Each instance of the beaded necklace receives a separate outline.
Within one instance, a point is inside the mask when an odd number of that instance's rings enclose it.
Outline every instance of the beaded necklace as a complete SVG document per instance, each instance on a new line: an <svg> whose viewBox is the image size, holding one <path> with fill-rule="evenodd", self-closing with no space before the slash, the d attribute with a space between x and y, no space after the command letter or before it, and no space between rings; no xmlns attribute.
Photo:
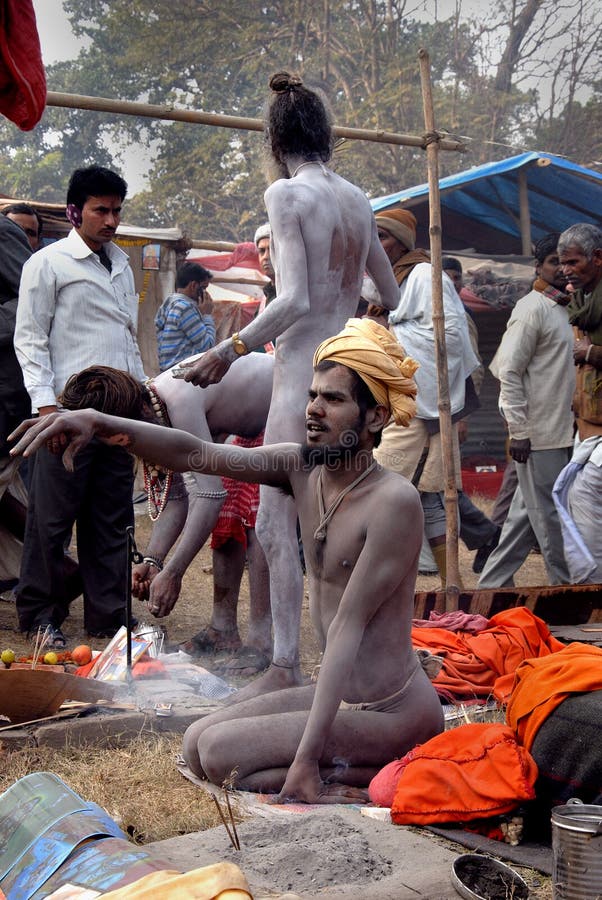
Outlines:
<svg viewBox="0 0 602 900"><path fill-rule="evenodd" d="M143 460L144 485L147 496L148 510L149 516L152 522L157 521L168 501L173 478L173 472ZM150 381L147 385L153 410L160 424L167 427L172 427L166 405Z"/></svg>
<svg viewBox="0 0 602 900"><path fill-rule="evenodd" d="M368 476L378 465L377 460L373 460L366 470L359 474L357 478L343 489L339 493L327 509L325 510L322 484L324 468L322 467L319 472L317 482L317 490L318 508L320 519L319 524L314 533L314 540L321 542L326 541L326 532L328 525L334 514L345 497Z"/></svg>
<svg viewBox="0 0 602 900"><path fill-rule="evenodd" d="M330 170L320 161L315 160L311 160L302 163L295 168L290 177L293 179L301 169L307 166L315 165L320 167L323 175L328 176L330 175Z"/></svg>

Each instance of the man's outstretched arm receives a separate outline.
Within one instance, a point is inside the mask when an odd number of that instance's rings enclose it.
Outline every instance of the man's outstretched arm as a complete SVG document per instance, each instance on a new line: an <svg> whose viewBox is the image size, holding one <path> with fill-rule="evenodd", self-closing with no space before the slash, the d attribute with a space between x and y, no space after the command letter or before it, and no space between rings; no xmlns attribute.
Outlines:
<svg viewBox="0 0 602 900"><path fill-rule="evenodd" d="M95 437L107 443L122 446L139 457L173 471L195 471L228 476L244 481L263 483L275 486L286 486L290 484L290 475L301 467L300 447L296 444L269 445L251 449L228 445L217 445L197 438L187 432L109 415L89 409L54 413L41 419L28 419L16 429L9 439L21 438L11 452L12 456L22 455L29 456L48 441L58 438L65 449L62 461L68 470L72 470L74 456Z"/></svg>

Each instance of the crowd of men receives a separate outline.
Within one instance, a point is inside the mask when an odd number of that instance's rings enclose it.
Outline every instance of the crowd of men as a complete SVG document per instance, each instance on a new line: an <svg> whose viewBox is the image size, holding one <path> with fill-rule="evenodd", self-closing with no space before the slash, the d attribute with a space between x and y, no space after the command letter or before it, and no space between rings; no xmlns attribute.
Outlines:
<svg viewBox="0 0 602 900"><path fill-rule="evenodd" d="M137 296L127 255L113 242L127 188L120 175L97 166L74 171L67 194L68 237L37 249L41 228L34 212L13 206L4 218L12 255L0 306L11 375L2 386L3 470L12 479L21 454L27 459L28 501L16 605L20 629L34 635L43 628L56 649L67 645L62 627L75 591L84 592L84 626L90 635L111 636L124 620L127 525L132 525L133 453L146 460L157 514L177 510L151 541L136 583L154 615L167 616L177 599L182 574L209 531L226 493L219 477L261 483L256 535L267 559L273 635L272 665L227 707L190 727L183 746L192 771L219 783L236 768L238 786L308 801L355 802L378 768L443 729L440 703L410 644L413 598L423 527L443 583L446 578L443 464L438 415L429 252L416 248L416 218L406 209L390 209L374 216L364 193L330 168L333 145L331 117L322 97L285 72L272 77L267 129L275 177L265 195L269 224L254 235L262 269L272 284L261 313L238 333L216 344L208 271L191 261L179 267L175 292L164 301L156 320L161 369L178 364L179 383L168 370L148 387L137 342ZM500 381L500 403L518 483L502 531L465 500L460 509L473 549L484 549L480 586L508 586L534 542L539 544L551 584L590 579L602 574L602 544L595 522L602 484L602 401L598 398L602 350L602 230L581 223L538 242L533 289L513 310L491 370ZM469 317L451 277L442 275L454 449L458 474L461 430L474 407L480 362ZM317 684L305 685L299 663L299 632L303 589L297 522L300 528L313 620L324 652ZM248 397L248 418L266 423L263 445L216 444L216 433L246 434L239 416L224 414L243 402L242 385L253 388L248 364L254 357L272 386L271 399ZM76 580L65 552L75 525L79 567ZM9 434L30 411L38 416L12 434L20 442L9 451ZM181 531L181 545L171 570L164 557ZM345 759L344 785L334 771L334 759ZM176 504L183 497L197 510L192 518ZM363 318L357 318L361 293L370 304ZM275 346L273 359L252 351Z"/></svg>

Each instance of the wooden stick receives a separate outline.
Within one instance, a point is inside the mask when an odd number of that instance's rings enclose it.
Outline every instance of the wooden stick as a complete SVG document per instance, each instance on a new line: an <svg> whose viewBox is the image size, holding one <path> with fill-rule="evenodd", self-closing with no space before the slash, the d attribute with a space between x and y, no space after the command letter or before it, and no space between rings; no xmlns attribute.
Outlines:
<svg viewBox="0 0 602 900"><path fill-rule="evenodd" d="M435 353L438 381L440 431L445 479L446 537L446 611L458 610L459 588L458 530L458 512L455 463L453 448L453 439L445 331L442 278L442 242L438 160L441 143L435 128L429 53L422 48L419 53L422 94L425 126L429 140L426 149L429 192L429 206L430 222L429 229L431 254L433 323L435 342Z"/></svg>
<svg viewBox="0 0 602 900"><path fill-rule="evenodd" d="M159 119L209 125L234 129L264 132L264 122L260 119L203 112L198 110L177 109L166 105L159 105L58 92L48 91L45 105L55 107L81 109ZM349 139L425 148L426 144L425 136L410 135L376 130L341 127L334 126L333 132L336 137L344 137ZM462 142L452 139L441 139L439 143L440 149L458 152L465 152L465 146Z"/></svg>
<svg viewBox="0 0 602 900"><path fill-rule="evenodd" d="M237 847L232 834L231 833L227 822L222 810L219 802L214 794L210 794L216 806L223 824L230 840L235 849L240 849L240 847Z"/></svg>
<svg viewBox="0 0 602 900"><path fill-rule="evenodd" d="M35 664L37 653L38 645L40 638L40 628L38 627L36 634L32 656L32 664L31 669L35 668Z"/></svg>
<svg viewBox="0 0 602 900"><path fill-rule="evenodd" d="M240 851L240 843L237 832L234 817L230 803L229 792L230 785L226 783L223 788L225 794L228 811L236 844L235 845L236 849Z"/></svg>
<svg viewBox="0 0 602 900"><path fill-rule="evenodd" d="M32 664L31 668L35 669L37 663L42 650L47 642L49 634L49 626L47 626L42 634L41 627L38 627L32 658Z"/></svg>
<svg viewBox="0 0 602 900"><path fill-rule="evenodd" d="M99 704L95 703L82 704L79 708L60 709L55 713L51 715L21 722L13 723L8 725L0 726L0 733L15 728L20 728L26 726L43 722L77 716L82 712L95 708Z"/></svg>
<svg viewBox="0 0 602 900"><path fill-rule="evenodd" d="M233 251L238 246L236 243L221 241L190 240L190 249L197 249L212 250L220 252L226 252Z"/></svg>
<svg viewBox="0 0 602 900"><path fill-rule="evenodd" d="M525 169L520 169L518 174L519 194L520 226L522 250L523 255L528 256L532 253L531 242L531 228L529 199L527 173Z"/></svg>

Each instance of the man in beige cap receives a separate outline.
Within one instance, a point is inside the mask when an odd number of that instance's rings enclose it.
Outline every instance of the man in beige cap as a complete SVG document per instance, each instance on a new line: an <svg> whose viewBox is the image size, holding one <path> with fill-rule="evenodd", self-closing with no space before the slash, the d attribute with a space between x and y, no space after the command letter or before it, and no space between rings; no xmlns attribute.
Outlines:
<svg viewBox="0 0 602 900"><path fill-rule="evenodd" d="M435 341L432 314L432 291L430 255L421 249L415 249L417 220L409 210L397 208L376 213L379 240L389 259L400 290L400 300L397 307L387 318L392 333L420 365L416 378L418 388L417 415L408 429L401 429L391 422L384 430L382 443L376 454L380 463L410 479L420 492L425 518L425 532L444 585L446 580L446 524L443 497L445 483L439 425L437 375L435 357ZM443 275L443 298L451 409L453 418L460 417L465 410L465 381L479 363L470 343L466 313L449 277ZM456 458L456 471L460 473L459 445L456 425L454 431L454 450Z"/></svg>
<svg viewBox="0 0 602 900"><path fill-rule="evenodd" d="M441 705L411 646L416 571L421 543L422 513L418 494L406 479L380 467L372 455L384 425L392 417L402 427L413 418L416 364L386 329L368 320L351 319L342 332L318 346L305 415L305 444L281 444L249 449L206 443L186 433L108 416L91 410L48 417L38 424L33 420L15 452L30 452L54 435L71 442L65 454L65 463L95 435L103 441L117 441L144 458L177 471L192 469L268 484L293 495L298 508L309 581L311 615L324 653L316 684L277 690L224 708L190 726L184 738L184 755L191 770L219 785L234 774L235 786L249 790L281 793L280 798L311 803L356 802L367 799L364 788L383 765L444 729Z"/></svg>

